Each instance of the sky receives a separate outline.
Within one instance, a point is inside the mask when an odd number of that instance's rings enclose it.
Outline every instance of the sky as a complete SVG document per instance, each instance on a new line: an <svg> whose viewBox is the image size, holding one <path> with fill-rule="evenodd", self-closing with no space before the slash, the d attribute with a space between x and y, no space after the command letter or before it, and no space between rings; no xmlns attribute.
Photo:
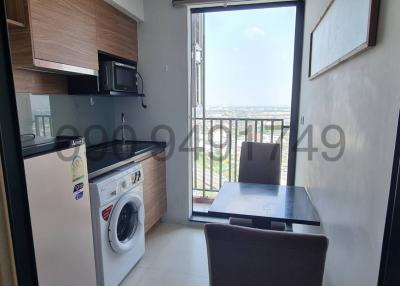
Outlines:
<svg viewBox="0 0 400 286"><path fill-rule="evenodd" d="M284 8L275 8L206 13L205 18L205 89L206 95L205 102L206 106L290 106L292 84L296 8L290 6Z"/></svg>

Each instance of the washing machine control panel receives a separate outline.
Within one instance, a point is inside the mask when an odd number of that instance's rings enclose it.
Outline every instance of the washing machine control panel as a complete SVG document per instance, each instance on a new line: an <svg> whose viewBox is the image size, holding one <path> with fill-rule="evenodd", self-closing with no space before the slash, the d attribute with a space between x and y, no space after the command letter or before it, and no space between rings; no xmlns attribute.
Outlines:
<svg viewBox="0 0 400 286"><path fill-rule="evenodd" d="M97 199L95 199L99 205L103 205L108 203L114 200L123 193L130 191L134 188L143 183L143 171L139 164L138 165L130 166L121 168L114 171L106 177L105 177L94 183L97 183L95 188L97 189L96 194Z"/></svg>
<svg viewBox="0 0 400 286"><path fill-rule="evenodd" d="M128 191L135 187L138 184L142 183L143 179L142 180L141 170L139 170L135 172L127 175L122 178L121 179L119 183L119 192L123 192Z"/></svg>
<svg viewBox="0 0 400 286"><path fill-rule="evenodd" d="M141 182L141 170L138 170L138 171L130 175L130 180L132 184L139 183Z"/></svg>

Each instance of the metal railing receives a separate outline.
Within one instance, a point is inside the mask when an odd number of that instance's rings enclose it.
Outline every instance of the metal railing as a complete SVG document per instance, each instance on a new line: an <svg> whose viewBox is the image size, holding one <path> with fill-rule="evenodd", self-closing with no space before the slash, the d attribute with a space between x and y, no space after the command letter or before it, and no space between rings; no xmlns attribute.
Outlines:
<svg viewBox="0 0 400 286"><path fill-rule="evenodd" d="M284 124L284 119L262 119L240 118L193 118L192 123L194 132L192 133L193 155L193 185L194 197L201 198L214 197L224 182L237 181L240 156L241 143L244 141L259 142L280 143L282 147L282 172L281 182L286 184L288 157L289 136L290 126Z"/></svg>
<svg viewBox="0 0 400 286"><path fill-rule="evenodd" d="M52 119L51 115L35 115L34 118L35 134L38 136L52 136L53 132Z"/></svg>

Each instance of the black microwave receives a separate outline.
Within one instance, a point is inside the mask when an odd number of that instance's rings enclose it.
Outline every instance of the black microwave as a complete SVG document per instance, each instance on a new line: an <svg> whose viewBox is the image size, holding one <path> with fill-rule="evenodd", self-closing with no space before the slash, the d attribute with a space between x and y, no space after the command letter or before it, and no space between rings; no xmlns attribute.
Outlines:
<svg viewBox="0 0 400 286"><path fill-rule="evenodd" d="M100 92L123 92L138 93L137 66L118 62L116 61L104 61L100 62L99 79L99 84Z"/></svg>

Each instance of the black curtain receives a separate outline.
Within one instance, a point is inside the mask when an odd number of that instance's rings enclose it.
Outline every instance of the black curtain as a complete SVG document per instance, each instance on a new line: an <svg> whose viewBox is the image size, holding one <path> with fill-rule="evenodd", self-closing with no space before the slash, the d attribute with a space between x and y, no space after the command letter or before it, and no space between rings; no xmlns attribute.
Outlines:
<svg viewBox="0 0 400 286"><path fill-rule="evenodd" d="M380 272L378 285L383 286L400 285L400 206L400 115L399 118L395 150L392 171L391 185L390 189L387 213L382 250Z"/></svg>
<svg viewBox="0 0 400 286"><path fill-rule="evenodd" d="M253 0L172 0L173 6L177 7L187 5L205 5L218 4L223 5L226 3L227 5L232 4L236 4L240 3L247 4L255 3L259 3L261 2L256 2ZM303 2L303 0L285 0L281 1L266 1L261 3L270 3L291 2ZM247 2L249 3L244 3Z"/></svg>
<svg viewBox="0 0 400 286"><path fill-rule="evenodd" d="M27 285L32 286L38 285L31 225L28 202L20 137L19 131L16 100L10 55L6 17L4 1L0 0L0 107L0 147L4 179L13 247L18 286L23 286Z"/></svg>

